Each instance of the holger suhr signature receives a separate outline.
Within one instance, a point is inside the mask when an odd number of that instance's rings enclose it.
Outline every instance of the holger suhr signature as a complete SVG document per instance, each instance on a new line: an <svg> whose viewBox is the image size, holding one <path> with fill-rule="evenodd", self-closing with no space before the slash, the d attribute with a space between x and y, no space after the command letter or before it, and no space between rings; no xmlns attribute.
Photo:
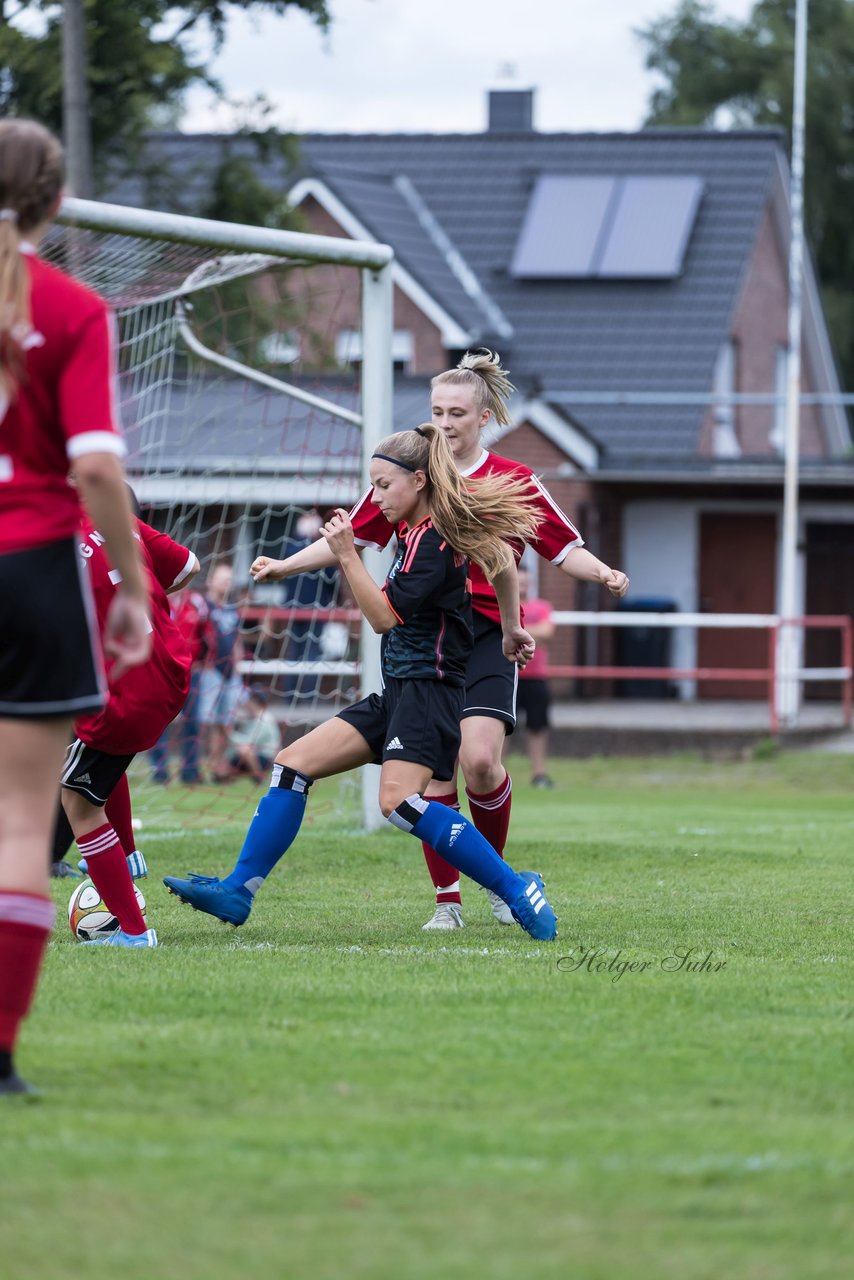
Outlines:
<svg viewBox="0 0 854 1280"><path fill-rule="evenodd" d="M669 973L707 974L720 972L727 964L726 959L717 959L713 950L696 947L675 948L665 956L652 959L630 959L625 957L622 948L612 955L608 949L582 946L557 959L557 969L563 972L602 974L610 975L612 982L617 982L626 974L642 973L657 969Z"/></svg>

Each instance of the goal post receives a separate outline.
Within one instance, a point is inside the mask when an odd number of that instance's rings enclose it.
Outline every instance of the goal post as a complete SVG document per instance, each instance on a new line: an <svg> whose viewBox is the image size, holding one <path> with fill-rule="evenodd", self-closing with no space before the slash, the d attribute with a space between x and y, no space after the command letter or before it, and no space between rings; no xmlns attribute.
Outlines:
<svg viewBox="0 0 854 1280"><path fill-rule="evenodd" d="M153 512L158 526L192 547L208 565L234 551L236 580L261 540L266 554L285 554L274 548L299 515L348 504L369 482L369 462L377 441L392 431L392 248L382 244L230 223L66 197L44 254L105 296L114 309L119 329L120 410L128 428L128 473L146 513ZM347 700L379 688L379 639L363 619L358 627L354 611L317 599L296 608L257 588L251 593L256 615L267 605L280 656L260 656L260 648L241 664L245 677L269 678L299 692L285 712L291 726L315 724ZM288 654L291 639L315 614L346 621L358 637L355 656L319 654L296 660ZM367 830L379 824L376 767L363 770L360 819ZM361 334L357 362L342 356L338 339L342 328ZM369 555L366 567L377 577L381 561ZM193 533L204 539L205 547L193 546Z"/></svg>

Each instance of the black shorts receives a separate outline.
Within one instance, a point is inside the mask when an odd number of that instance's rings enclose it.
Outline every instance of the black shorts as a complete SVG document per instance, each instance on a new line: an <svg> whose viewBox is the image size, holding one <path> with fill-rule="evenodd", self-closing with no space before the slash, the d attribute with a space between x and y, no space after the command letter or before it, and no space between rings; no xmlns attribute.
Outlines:
<svg viewBox="0 0 854 1280"><path fill-rule="evenodd" d="M112 755L85 744L76 738L68 747L61 777L61 783L64 788L75 791L97 806L103 806L134 758L134 754L124 755Z"/></svg>
<svg viewBox="0 0 854 1280"><path fill-rule="evenodd" d="M339 717L357 729L367 742L374 755L374 762L380 764L388 760L400 760L426 765L438 780L447 781L453 777L460 741L460 726L465 690L432 680L403 680L388 678L381 694L372 694L353 706L338 713Z"/></svg>
<svg viewBox="0 0 854 1280"><path fill-rule="evenodd" d="M526 720L526 729L535 732L549 728L549 719L550 693L548 681L541 678L534 677L519 679L517 694L517 709L525 710Z"/></svg>
<svg viewBox="0 0 854 1280"><path fill-rule="evenodd" d="M518 669L515 663L509 661L502 652L502 631L499 625L475 611L473 615L474 627L474 646L467 665L465 699L462 717L483 716L504 721L507 735L512 733L516 724L516 688L518 680Z"/></svg>
<svg viewBox="0 0 854 1280"><path fill-rule="evenodd" d="M107 693L89 584L80 562L75 541L69 538L31 550L0 555L0 716L25 718L73 716L102 707Z"/></svg>

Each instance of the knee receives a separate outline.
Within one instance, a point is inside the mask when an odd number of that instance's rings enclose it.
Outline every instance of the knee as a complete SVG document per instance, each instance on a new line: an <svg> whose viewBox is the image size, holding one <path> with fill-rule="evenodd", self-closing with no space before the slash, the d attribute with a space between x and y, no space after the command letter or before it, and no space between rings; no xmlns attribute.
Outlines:
<svg viewBox="0 0 854 1280"><path fill-rule="evenodd" d="M280 750L275 758L275 763L281 765L299 772L305 772L300 756L299 743L294 743Z"/></svg>
<svg viewBox="0 0 854 1280"><path fill-rule="evenodd" d="M384 818L390 819L399 806L412 794L412 790L406 790L398 786L381 783L379 793L379 806Z"/></svg>
<svg viewBox="0 0 854 1280"><path fill-rule="evenodd" d="M500 751L496 753L491 747L489 743L475 743L460 752L460 762L467 785L476 791L481 787L487 787L495 775L502 770Z"/></svg>

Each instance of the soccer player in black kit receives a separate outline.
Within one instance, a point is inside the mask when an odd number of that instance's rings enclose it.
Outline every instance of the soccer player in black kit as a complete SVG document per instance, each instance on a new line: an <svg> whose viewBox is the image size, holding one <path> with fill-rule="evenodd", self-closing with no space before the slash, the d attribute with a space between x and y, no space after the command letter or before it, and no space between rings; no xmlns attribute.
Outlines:
<svg viewBox="0 0 854 1280"><path fill-rule="evenodd" d="M374 501L398 533L398 552L383 589L374 583L357 554L350 517L340 509L321 531L347 579L358 605L375 631L383 635L382 658L383 690L346 709L277 755L269 792L259 806L234 869L223 881L215 877L165 878L166 886L186 903L237 926L247 919L258 889L297 836L312 782L372 762L381 763L380 809L392 824L437 848L452 865L503 899L522 928L537 939L553 940L557 923L538 872L515 872L463 815L423 797L431 777L450 779L459 748L466 666L473 642L468 561L475 560L494 584L500 604L505 657L525 663L534 645L519 623L518 580L508 538L532 536L538 521L528 481L489 477L479 480L461 478L441 429L428 424L390 436L379 444L370 463ZM266 557L252 564L253 578L263 581Z"/></svg>

